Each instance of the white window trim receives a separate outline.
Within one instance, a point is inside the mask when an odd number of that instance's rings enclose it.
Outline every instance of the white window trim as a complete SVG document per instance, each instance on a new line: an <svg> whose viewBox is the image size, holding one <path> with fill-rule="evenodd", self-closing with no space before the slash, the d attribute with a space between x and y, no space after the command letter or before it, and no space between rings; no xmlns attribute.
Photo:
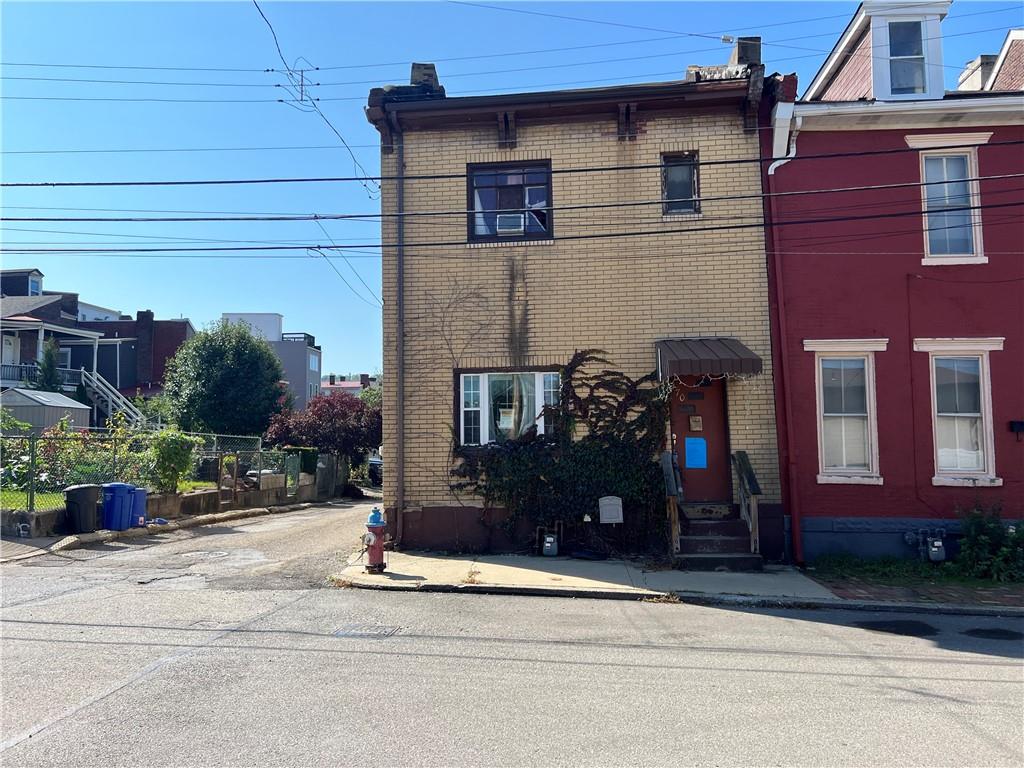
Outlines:
<svg viewBox="0 0 1024 768"><path fill-rule="evenodd" d="M916 134L904 136L906 143L910 148L927 149L938 147L965 147L988 143L994 133L990 132L977 132L973 133L966 133Z"/></svg>
<svg viewBox="0 0 1024 768"><path fill-rule="evenodd" d="M933 442L933 459L934 475L932 479L932 486L975 487L1000 487L1003 483L996 473L989 352L1003 350L1004 337L984 337L980 338L915 338L913 345L914 351L928 353L930 401ZM970 356L980 358L982 438L985 468L981 471L975 472L960 470L940 470L938 458L937 413L935 371L934 358L951 356Z"/></svg>
<svg viewBox="0 0 1024 768"><path fill-rule="evenodd" d="M71 369L71 348L66 346L60 346L58 352L58 368L67 369ZM66 352L67 365L61 365Z"/></svg>
<svg viewBox="0 0 1024 768"><path fill-rule="evenodd" d="M988 263L988 259L984 254L982 231L982 211L976 208L970 211L974 249L974 253L968 254L934 255L930 254L930 239L928 233L927 185L921 184L924 255L920 264L927 266L940 266ZM967 155L967 175L972 181L967 181L971 206L977 206L981 204L977 154L977 147L965 146L961 148L944 150L925 150L919 153L920 177L922 182L926 182L925 167L926 158L933 157L956 156Z"/></svg>
<svg viewBox="0 0 1024 768"><path fill-rule="evenodd" d="M488 377L492 375L531 374L535 376L535 399L539 409L534 420L538 434L545 434L545 425L542 416L544 405L544 376L548 374L557 373L557 371L537 371L521 370L509 371L494 370L464 373L460 375L458 399L459 409L459 432L458 439L460 445L485 445L495 442L491 439L489 419L484 417L489 410L489 388ZM465 427L465 402L464 395L466 377L477 376L479 380L480 443L464 443Z"/></svg>
<svg viewBox="0 0 1024 768"><path fill-rule="evenodd" d="M40 278L30 276L28 279L28 296L42 296L42 279ZM35 287L32 285L35 284Z"/></svg>
<svg viewBox="0 0 1024 768"><path fill-rule="evenodd" d="M922 8L922 15L884 15L880 13L872 13L870 30L872 47L875 52L871 66L873 95L879 101L941 100L944 95L944 85L940 20L938 13L924 13L929 9ZM919 22L921 26L924 61L925 88L922 93L892 94L890 67L889 24L893 22Z"/></svg>
<svg viewBox="0 0 1024 768"><path fill-rule="evenodd" d="M876 388L874 353L887 350L887 339L841 339L803 340L804 350L815 352L815 409L818 449L818 472L816 479L819 484L883 485L884 481L880 471L878 444ZM824 424L821 379L821 360L831 358L847 358L857 357L865 359L865 380L869 446L868 450L869 466L867 470L838 470L834 468L826 469L824 459Z"/></svg>

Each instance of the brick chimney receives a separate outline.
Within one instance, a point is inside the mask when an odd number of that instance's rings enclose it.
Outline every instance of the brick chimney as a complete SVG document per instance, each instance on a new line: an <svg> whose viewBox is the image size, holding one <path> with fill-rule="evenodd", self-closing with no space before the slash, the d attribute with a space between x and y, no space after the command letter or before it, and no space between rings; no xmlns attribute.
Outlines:
<svg viewBox="0 0 1024 768"><path fill-rule="evenodd" d="M422 86L427 88L432 91L437 91L441 89L435 65L432 63L412 63L411 68L410 85L415 86Z"/></svg>
<svg viewBox="0 0 1024 768"><path fill-rule="evenodd" d="M333 386L334 385L336 384L336 374L332 373L329 376L329 384Z"/></svg>
<svg viewBox="0 0 1024 768"><path fill-rule="evenodd" d="M761 64L761 37L738 37L728 63L730 67Z"/></svg>
<svg viewBox="0 0 1024 768"><path fill-rule="evenodd" d="M966 63L958 78L957 91L981 91L990 75L998 57L994 55L980 55Z"/></svg>
<svg viewBox="0 0 1024 768"><path fill-rule="evenodd" d="M359 375L359 380L361 389L367 389L370 384L370 378L368 374L363 373Z"/></svg>
<svg viewBox="0 0 1024 768"><path fill-rule="evenodd" d="M135 331L137 340L136 345L136 366L137 382L141 385L147 385L153 381L154 361L154 313L150 310L143 310L136 313Z"/></svg>

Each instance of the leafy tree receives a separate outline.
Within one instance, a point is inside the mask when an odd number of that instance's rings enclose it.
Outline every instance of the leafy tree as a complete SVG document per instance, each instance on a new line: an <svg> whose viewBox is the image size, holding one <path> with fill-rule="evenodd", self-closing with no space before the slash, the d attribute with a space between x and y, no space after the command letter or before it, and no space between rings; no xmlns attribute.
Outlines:
<svg viewBox="0 0 1024 768"><path fill-rule="evenodd" d="M165 391L173 418L177 425L186 431L205 431L228 434L260 434L266 429L272 416L284 409L286 401L282 387L283 369L271 345L265 340L254 335L247 325L222 321L194 336L183 344L170 362L165 380Z"/></svg>
<svg viewBox="0 0 1024 768"><path fill-rule="evenodd" d="M35 380L32 384L33 389L50 392L60 392L62 387L58 369L59 359L59 348L56 340L52 337L44 343L42 359L38 362L38 372Z"/></svg>
<svg viewBox="0 0 1024 768"><path fill-rule="evenodd" d="M145 417L148 421L161 424L174 424L174 415L172 405L167 395L154 395L148 398L142 396L140 391L133 399L133 403Z"/></svg>
<svg viewBox="0 0 1024 768"><path fill-rule="evenodd" d="M361 391L357 397L372 408L380 409L382 404L382 389L379 387L369 387Z"/></svg>
<svg viewBox="0 0 1024 768"><path fill-rule="evenodd" d="M378 446L382 438L381 407L368 404L359 398L347 393L330 394L312 398L303 412L287 411L273 417L265 437L268 444L313 447L325 452L335 452L347 457L355 464L359 463L368 451Z"/></svg>

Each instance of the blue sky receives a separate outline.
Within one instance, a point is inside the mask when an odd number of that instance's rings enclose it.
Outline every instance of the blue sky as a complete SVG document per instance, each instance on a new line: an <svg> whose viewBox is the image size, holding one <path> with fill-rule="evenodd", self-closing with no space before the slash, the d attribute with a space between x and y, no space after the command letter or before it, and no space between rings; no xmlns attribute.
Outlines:
<svg viewBox="0 0 1024 768"><path fill-rule="evenodd" d="M280 66L271 36L251 1L220 3L86 3L6 2L2 3L2 96L150 99L209 99L204 103L2 100L2 176L4 181L169 179L352 175L354 162L319 117L273 101L281 95L281 76L261 70ZM449 95L675 79L690 64L725 63L730 47L714 39L684 34L762 34L767 71L797 72L805 87L858 5L852 2L748 3L493 3L506 7L666 30L659 32L441 2L398 3L260 3L273 24L288 62L303 57L323 70L314 79L351 84L315 87L322 109L372 175L379 170L377 136L361 112L370 83L406 82L408 62L509 52L520 55L437 62ZM381 365L380 308L352 270L380 296L380 267L376 257L360 252L333 259L338 271L362 297L361 301L327 263L299 252L292 258L57 256L4 255L3 267L38 266L46 275L45 288L78 291L83 300L133 313L147 307L162 317L189 317L198 328L228 311L279 312L285 316L285 330L313 333L324 348L324 372L375 372ZM378 204L357 184L298 184L257 186L35 189L7 191L2 200L7 215L48 216L132 215L59 209L90 208L284 213L375 212ZM70 242L70 247L195 246L205 243L185 240L327 242L315 222L214 223L23 223L4 225L3 242L43 248ZM947 87L954 87L958 67L978 53L997 53L1007 28L1024 24L1020 3L959 1L943 24ZM366 243L380 240L376 221L326 222L336 243ZM29 150L177 149L228 147L327 147L305 150L17 154ZM8 63L244 69L257 71L226 72L14 66ZM10 79L20 77L152 81L148 84L114 84ZM579 50L528 54L523 51L589 45ZM231 99L268 99L267 103L240 103Z"/></svg>

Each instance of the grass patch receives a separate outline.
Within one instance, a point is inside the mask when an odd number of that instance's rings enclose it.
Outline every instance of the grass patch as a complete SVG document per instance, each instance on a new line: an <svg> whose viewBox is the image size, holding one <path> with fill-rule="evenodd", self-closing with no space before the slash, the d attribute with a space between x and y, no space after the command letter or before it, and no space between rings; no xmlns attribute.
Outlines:
<svg viewBox="0 0 1024 768"><path fill-rule="evenodd" d="M28 511L28 491L4 489L0 494L0 509L15 511ZM34 505L36 511L45 511L61 509L65 508L65 498L63 492L35 492Z"/></svg>
<svg viewBox="0 0 1024 768"><path fill-rule="evenodd" d="M977 587L994 585L991 580L980 579L964 574L955 562L932 563L919 560L888 557L873 559L863 559L847 554L834 554L820 557L810 564L811 574L822 579L837 579L857 578L894 586L921 584L956 585Z"/></svg>
<svg viewBox="0 0 1024 768"><path fill-rule="evenodd" d="M184 493L197 490L211 489L215 489L218 487L216 482L208 481L184 480L180 480L177 485L177 493Z"/></svg>

